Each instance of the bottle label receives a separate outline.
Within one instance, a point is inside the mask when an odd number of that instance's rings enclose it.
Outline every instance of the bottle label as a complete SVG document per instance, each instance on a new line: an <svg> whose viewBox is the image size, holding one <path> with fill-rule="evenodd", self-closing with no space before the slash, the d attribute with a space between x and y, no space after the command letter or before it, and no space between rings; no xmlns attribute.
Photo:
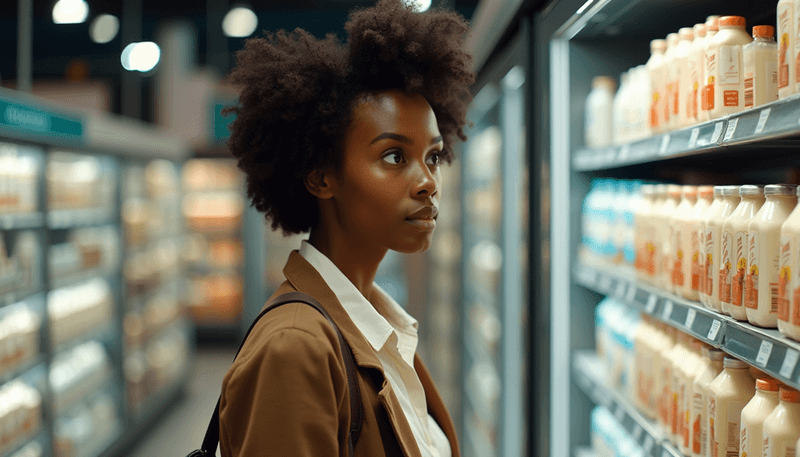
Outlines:
<svg viewBox="0 0 800 457"><path fill-rule="evenodd" d="M751 453L750 444L748 440L748 428L747 424L743 422L741 425L740 436L740 452L744 455L750 455Z"/></svg>
<svg viewBox="0 0 800 457"><path fill-rule="evenodd" d="M684 283L683 263L684 259L683 244L682 242L683 236L682 230L680 228L674 231L673 244L675 251L674 261L672 271L672 283L676 286L682 287Z"/></svg>
<svg viewBox="0 0 800 457"><path fill-rule="evenodd" d="M652 93L652 98L649 116L649 124L651 128L655 128L659 127L660 123L659 109L660 103L660 95L658 91Z"/></svg>
<svg viewBox="0 0 800 457"><path fill-rule="evenodd" d="M739 438L741 412L745 405L745 403L736 401L732 401L728 403L727 416L727 447L726 451L728 456L738 456L739 452L740 436Z"/></svg>
<svg viewBox="0 0 800 457"><path fill-rule="evenodd" d="M719 65L719 86L738 85L741 80L741 46L720 46L718 51Z"/></svg>
<svg viewBox="0 0 800 457"><path fill-rule="evenodd" d="M789 86L789 61L793 51L789 50L789 32L793 26L792 21L792 4L784 4L778 7L778 31L779 29L778 58L779 88L784 88Z"/></svg>
<svg viewBox="0 0 800 457"><path fill-rule="evenodd" d="M715 85L716 81L715 76L717 68L717 54L715 50L710 49L706 56L706 70L705 74L708 75L706 79L705 84L702 90L702 110L707 111L714 109L715 101Z"/></svg>
<svg viewBox="0 0 800 457"><path fill-rule="evenodd" d="M767 102L778 100L778 81L777 62L766 62L765 66L766 78L766 88L767 92L763 98ZM762 98L760 94L758 98Z"/></svg>
<svg viewBox="0 0 800 457"><path fill-rule="evenodd" d="M714 395L709 395L707 413L709 424L709 441L711 448L711 455L715 457L719 455L718 452L719 444L717 440L717 436L715 427L716 404Z"/></svg>
<svg viewBox="0 0 800 457"><path fill-rule="evenodd" d="M754 72L748 72L745 76L744 85L744 103L745 107L752 107L754 104Z"/></svg>
<svg viewBox="0 0 800 457"><path fill-rule="evenodd" d="M698 454L705 455L705 434L704 425L702 420L702 414L698 412L693 418L692 433L692 444L691 448L693 453ZM700 392L693 392L693 411L703 411L706 407L704 395Z"/></svg>
<svg viewBox="0 0 800 457"><path fill-rule="evenodd" d="M743 306L743 301L745 280L747 265L747 232L741 231L736 233L735 238L735 247L736 270L731 283L731 299L730 304L739 307Z"/></svg>
<svg viewBox="0 0 800 457"><path fill-rule="evenodd" d="M713 294L713 279L712 274L714 274L714 255L713 255L715 244L714 232L710 228L706 228L704 232L704 240L706 256L705 263L705 275L704 273L705 290L708 295Z"/></svg>
<svg viewBox="0 0 800 457"><path fill-rule="evenodd" d="M696 230L691 233L691 290L700 291L700 273L701 275L700 251L699 247L700 241L699 239L700 235Z"/></svg>
<svg viewBox="0 0 800 457"><path fill-rule="evenodd" d="M721 238L720 270L719 271L719 299L725 303L730 303L731 299L732 259L733 236L730 232L724 231Z"/></svg>
<svg viewBox="0 0 800 457"><path fill-rule="evenodd" d="M777 300L778 308L777 313L779 319L789 323L790 313L789 287L791 279L791 257L792 253L790 237L781 237L780 244L780 255L779 276Z"/></svg>
<svg viewBox="0 0 800 457"><path fill-rule="evenodd" d="M746 280L745 305L747 308L758 309L758 290L759 268L759 257L758 248L759 244L758 235L755 231L748 234L748 271Z"/></svg>

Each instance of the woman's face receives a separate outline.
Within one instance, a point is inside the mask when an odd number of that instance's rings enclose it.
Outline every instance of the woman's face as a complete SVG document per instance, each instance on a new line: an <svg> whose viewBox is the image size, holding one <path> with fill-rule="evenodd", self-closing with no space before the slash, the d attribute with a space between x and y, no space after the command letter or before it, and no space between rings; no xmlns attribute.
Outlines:
<svg viewBox="0 0 800 457"><path fill-rule="evenodd" d="M430 247L440 200L441 173L439 159L444 144L432 109L424 97L393 90L362 98L355 106L351 124L345 137L342 167L337 179L335 198L340 222L345 233L364 243L375 244L398 252L409 253L424 251Z"/></svg>

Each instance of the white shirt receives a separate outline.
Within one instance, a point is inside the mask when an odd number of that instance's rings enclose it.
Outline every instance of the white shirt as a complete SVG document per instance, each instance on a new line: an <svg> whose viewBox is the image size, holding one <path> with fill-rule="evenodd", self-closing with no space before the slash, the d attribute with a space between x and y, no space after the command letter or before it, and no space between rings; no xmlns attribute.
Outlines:
<svg viewBox="0 0 800 457"><path fill-rule="evenodd" d="M437 422L428 413L424 389L414 368L414 356L418 342L418 322L412 317L393 299L374 282L374 290L381 294L388 304L388 309L376 309L338 268L334 263L312 245L303 240L299 252L320 274L340 302L351 319L375 350L378 358L404 412L423 457L451 457L452 453L449 441Z"/></svg>

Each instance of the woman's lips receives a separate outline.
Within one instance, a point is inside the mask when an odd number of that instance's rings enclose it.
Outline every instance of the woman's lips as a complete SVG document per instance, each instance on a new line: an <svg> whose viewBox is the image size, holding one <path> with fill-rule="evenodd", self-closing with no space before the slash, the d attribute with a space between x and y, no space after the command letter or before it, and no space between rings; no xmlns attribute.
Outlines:
<svg viewBox="0 0 800 457"><path fill-rule="evenodd" d="M431 231L435 229L436 225L436 217L425 217L421 218L407 218L405 221L421 229Z"/></svg>

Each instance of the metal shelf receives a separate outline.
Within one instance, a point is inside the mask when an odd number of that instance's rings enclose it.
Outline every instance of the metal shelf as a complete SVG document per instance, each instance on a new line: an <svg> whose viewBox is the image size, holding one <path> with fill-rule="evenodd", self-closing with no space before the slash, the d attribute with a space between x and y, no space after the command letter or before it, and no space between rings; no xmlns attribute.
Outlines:
<svg viewBox="0 0 800 457"><path fill-rule="evenodd" d="M88 208L86 209L76 209L52 210L47 213L47 224L49 229L65 229L94 226L116 223L113 210L106 208Z"/></svg>
<svg viewBox="0 0 800 457"><path fill-rule="evenodd" d="M775 140L800 137L800 94L794 96L709 122L663 134L626 144L602 149L579 149L573 156L573 168L577 171L590 171L608 169L687 156L701 156L743 146L756 146L775 147Z"/></svg>
<svg viewBox="0 0 800 457"><path fill-rule="evenodd" d="M606 270L602 272L585 266L579 266L573 274L575 283L602 294L612 296L618 300L673 327L708 343L760 369L790 386L800 389L800 344L781 335L779 331L774 329L763 329L704 308L700 303L686 300L676 295L641 284L630 274L624 276Z"/></svg>
<svg viewBox="0 0 800 457"><path fill-rule="evenodd" d="M32 213L18 213L0 214L0 230L17 230L39 228L44 225L44 215L40 212L36 212Z"/></svg>

